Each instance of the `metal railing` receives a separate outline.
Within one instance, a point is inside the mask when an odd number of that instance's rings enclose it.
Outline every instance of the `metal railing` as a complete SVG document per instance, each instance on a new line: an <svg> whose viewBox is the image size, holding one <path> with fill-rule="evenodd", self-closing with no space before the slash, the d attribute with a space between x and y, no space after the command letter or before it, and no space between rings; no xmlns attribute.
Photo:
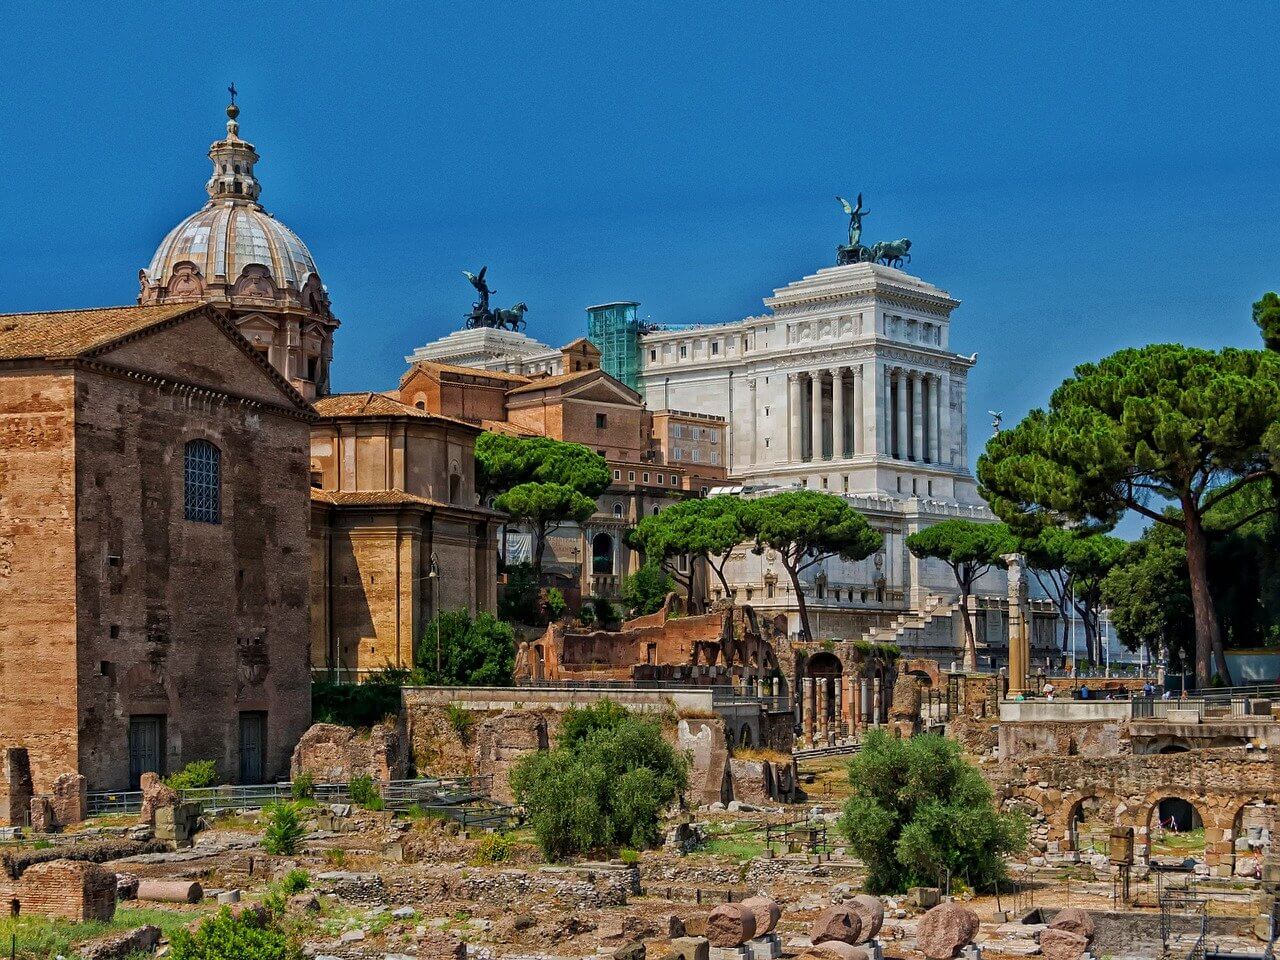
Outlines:
<svg viewBox="0 0 1280 960"><path fill-rule="evenodd" d="M374 782L388 809L404 811L417 804L457 804L487 800L491 784L491 777L458 777ZM178 797L184 802L198 802L210 813L228 810L259 810L268 805L293 799L292 783L284 782L272 784L237 785L181 790ZM137 814L141 810L143 798L141 791L112 791L88 793L87 813L91 817L116 814ZM344 783L314 784L310 798L321 804L350 803L349 785Z"/></svg>
<svg viewBox="0 0 1280 960"><path fill-rule="evenodd" d="M1205 713L1206 704L1205 700L1199 698L1191 699L1165 700L1153 698L1134 697L1131 701L1131 718L1136 719L1167 719L1171 710L1195 710L1199 721L1203 721Z"/></svg>

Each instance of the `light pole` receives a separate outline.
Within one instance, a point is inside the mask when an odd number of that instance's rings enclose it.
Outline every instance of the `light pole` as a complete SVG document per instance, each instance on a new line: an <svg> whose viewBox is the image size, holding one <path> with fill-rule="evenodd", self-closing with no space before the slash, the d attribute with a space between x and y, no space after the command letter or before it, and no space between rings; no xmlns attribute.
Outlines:
<svg viewBox="0 0 1280 960"><path fill-rule="evenodd" d="M437 679L439 680L441 673L441 632L439 616L438 597L439 570L436 556L433 551L430 557L429 571L428 575L432 585L432 611L436 629L436 661Z"/></svg>

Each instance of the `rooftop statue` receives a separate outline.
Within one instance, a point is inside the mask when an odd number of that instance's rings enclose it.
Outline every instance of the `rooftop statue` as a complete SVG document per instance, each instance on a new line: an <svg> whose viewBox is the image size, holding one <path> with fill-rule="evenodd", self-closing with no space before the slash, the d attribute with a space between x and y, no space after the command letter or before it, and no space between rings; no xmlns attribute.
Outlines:
<svg viewBox="0 0 1280 960"><path fill-rule="evenodd" d="M856 200L856 205L851 206L847 200L839 196L835 197L842 205L845 212L850 218L848 247L853 248L859 248L862 228L862 218L871 212L862 208L863 200L862 194L858 193Z"/></svg>
<svg viewBox="0 0 1280 960"><path fill-rule="evenodd" d="M839 196L835 197L849 217L848 243L839 246L837 252L837 263L843 265L864 262L878 262L888 266L899 267L911 261L910 253L911 241L905 238L894 241L883 241L868 247L861 244L862 220L870 211L863 209L863 196L859 193L854 204Z"/></svg>
<svg viewBox="0 0 1280 960"><path fill-rule="evenodd" d="M511 308L494 310L490 308L490 297L495 291L490 288L486 280L487 264L476 275L464 270L463 274L475 289L479 298L473 305L471 312L465 317L465 329L482 328L509 329L516 333L525 326L524 316L528 306L522 301Z"/></svg>

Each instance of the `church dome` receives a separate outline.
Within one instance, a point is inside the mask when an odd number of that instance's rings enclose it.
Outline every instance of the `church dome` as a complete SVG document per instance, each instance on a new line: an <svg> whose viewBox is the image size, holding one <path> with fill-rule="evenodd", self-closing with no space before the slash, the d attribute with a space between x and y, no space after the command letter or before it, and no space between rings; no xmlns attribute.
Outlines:
<svg viewBox="0 0 1280 960"><path fill-rule="evenodd" d="M264 210L260 205L242 200L216 198L178 224L161 243L145 273L148 281L163 284L174 275L174 267L183 262L192 262L203 277L237 279L249 265L262 265L277 286L301 289L312 275L318 275L312 255L295 233Z"/></svg>
<svg viewBox="0 0 1280 960"><path fill-rule="evenodd" d="M161 242L148 267L140 272L140 302L221 301L234 305L273 304L301 309L327 318L330 314L327 292L321 283L312 255L296 234L264 209L258 201L261 189L254 170L259 157L252 144L239 137L238 110L234 103L228 109L227 137L213 143L208 154L214 169L205 187L210 197L206 205L179 223Z"/></svg>

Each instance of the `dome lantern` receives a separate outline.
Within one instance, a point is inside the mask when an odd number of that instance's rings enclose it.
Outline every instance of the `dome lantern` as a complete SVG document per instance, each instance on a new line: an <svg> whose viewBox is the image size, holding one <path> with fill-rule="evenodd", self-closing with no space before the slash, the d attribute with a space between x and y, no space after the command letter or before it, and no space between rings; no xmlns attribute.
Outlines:
<svg viewBox="0 0 1280 960"><path fill-rule="evenodd" d="M227 108L227 138L213 142L209 152L209 157L213 164L213 172L205 187L213 199L243 197L256 202L262 190L254 174L254 165L260 159L252 144L240 138L238 121L239 109L233 99Z"/></svg>

